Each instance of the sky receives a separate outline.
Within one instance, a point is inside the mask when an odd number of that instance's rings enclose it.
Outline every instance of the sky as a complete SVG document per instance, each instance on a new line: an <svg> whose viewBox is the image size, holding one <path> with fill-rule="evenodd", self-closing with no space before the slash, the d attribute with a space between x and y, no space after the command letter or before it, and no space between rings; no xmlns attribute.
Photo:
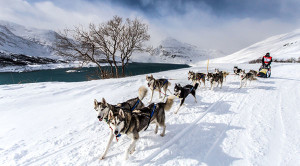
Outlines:
<svg viewBox="0 0 300 166"><path fill-rule="evenodd" d="M61 30L79 25L87 26L91 22L96 24L104 22L110 19L115 15L125 18L139 18L149 25L149 32L151 36L151 43L154 47L159 45L160 41L167 37L172 37L180 41L195 45L203 49L214 49L222 51L227 54L233 53L271 36L290 32L296 29L300 29L300 0L139 0L45 0L0 0L0 20L4 20L14 22L22 25L45 29L51 29L57 31Z"/></svg>

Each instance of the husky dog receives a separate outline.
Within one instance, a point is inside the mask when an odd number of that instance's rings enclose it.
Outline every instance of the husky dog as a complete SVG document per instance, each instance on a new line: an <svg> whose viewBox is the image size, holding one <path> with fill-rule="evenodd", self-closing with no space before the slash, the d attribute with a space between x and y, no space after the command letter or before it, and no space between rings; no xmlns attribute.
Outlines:
<svg viewBox="0 0 300 166"><path fill-rule="evenodd" d="M158 125L163 127L163 132L159 135L164 136L165 134L165 127L166 129L165 120L165 110L167 111L171 109L175 96L169 96L164 104L164 102L155 104L153 103L148 106L141 109L135 110L131 112L130 110L121 108L116 115L113 111L109 111L108 119L110 123L109 123L113 133L117 138L121 134L125 134L133 140L125 153L125 160L128 160L128 155L134 153L136 144L139 138L139 132L146 130L151 122L156 122L155 134L158 130ZM107 145L104 153L100 159L103 159L106 155L110 146L112 139L110 139Z"/></svg>
<svg viewBox="0 0 300 166"><path fill-rule="evenodd" d="M128 109L132 111L135 109L139 109L144 107L144 105L142 101L146 95L148 90L147 89L145 86L141 86L138 91L138 97L136 98L131 99L117 105L118 107L122 107ZM102 102L98 102L95 98L94 103L94 109L95 109L97 113L97 117L101 122L104 118L107 122L108 118L108 112L115 107L117 106L109 104L108 104L104 98L102 98Z"/></svg>
<svg viewBox="0 0 300 166"><path fill-rule="evenodd" d="M197 82L194 86L190 85L187 85L183 87L179 84L175 84L174 91L174 95L178 97L180 100L180 104L178 108L174 113L177 114L180 108L183 104L185 100L186 97L190 94L192 94L194 97L196 103L197 103L196 96L196 90L199 84Z"/></svg>
<svg viewBox="0 0 300 166"><path fill-rule="evenodd" d="M201 80L203 83L205 88L205 80L206 74L202 73L196 73L192 71L189 71L188 74L188 80L192 80L194 86L198 81L199 85L201 85Z"/></svg>
<svg viewBox="0 0 300 166"><path fill-rule="evenodd" d="M249 73L252 73L256 78L258 73L258 72L254 70L250 70Z"/></svg>
<svg viewBox="0 0 300 166"><path fill-rule="evenodd" d="M218 88L219 84L221 84L220 88L222 88L223 80L223 73L221 72L218 73L208 73L207 76L207 81L210 81L211 85L211 90L213 90L214 84L214 83L218 83L217 86Z"/></svg>
<svg viewBox="0 0 300 166"><path fill-rule="evenodd" d="M252 79L253 80L258 80L254 77L256 76L251 72L245 73L245 70L242 70L241 75L240 89L243 85L244 83L244 86L247 86L247 80L249 80L251 84Z"/></svg>
<svg viewBox="0 0 300 166"><path fill-rule="evenodd" d="M222 71L223 77L223 81L226 81L226 78L229 74L229 72Z"/></svg>
<svg viewBox="0 0 300 166"><path fill-rule="evenodd" d="M168 80L169 79L155 79L154 80L153 75L147 76L146 74L146 79L148 82L148 86L151 90L152 94L151 93L151 98L149 102L150 104L152 101L154 90L159 91L159 98L161 98L161 89L163 88L164 93L164 97L163 100L165 99L166 95L166 91L168 90L168 86L172 85L171 84Z"/></svg>
<svg viewBox="0 0 300 166"><path fill-rule="evenodd" d="M219 73L221 71L217 68L215 68L215 73Z"/></svg>
<svg viewBox="0 0 300 166"><path fill-rule="evenodd" d="M239 75L242 71L242 69L240 69L236 66L234 66L233 70L236 75Z"/></svg>

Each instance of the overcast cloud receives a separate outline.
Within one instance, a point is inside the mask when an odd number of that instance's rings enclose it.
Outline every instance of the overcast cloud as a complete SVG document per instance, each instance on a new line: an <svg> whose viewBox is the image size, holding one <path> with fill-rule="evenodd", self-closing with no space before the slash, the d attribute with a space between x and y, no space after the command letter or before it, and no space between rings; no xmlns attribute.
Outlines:
<svg viewBox="0 0 300 166"><path fill-rule="evenodd" d="M181 41L193 44L205 49L214 49L221 50L229 54L239 50L252 44L271 36L292 31L300 28L300 0L204 0L101 0L71 0L67 1L55 0L50 1L40 0L0 0L0 19L10 21L24 25L39 28L58 30L80 24L85 25L91 22L100 23L112 18L113 15L132 18L137 17L141 18L149 25L151 37L151 42L155 47L165 37L171 36Z"/></svg>

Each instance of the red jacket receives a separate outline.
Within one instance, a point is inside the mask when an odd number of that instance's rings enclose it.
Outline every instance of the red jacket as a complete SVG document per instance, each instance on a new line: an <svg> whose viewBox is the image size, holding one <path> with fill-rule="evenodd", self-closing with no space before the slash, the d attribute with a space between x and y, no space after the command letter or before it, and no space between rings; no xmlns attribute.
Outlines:
<svg viewBox="0 0 300 166"><path fill-rule="evenodd" d="M262 63L268 65L270 65L272 61L272 57L268 56L269 57L265 56L262 58Z"/></svg>

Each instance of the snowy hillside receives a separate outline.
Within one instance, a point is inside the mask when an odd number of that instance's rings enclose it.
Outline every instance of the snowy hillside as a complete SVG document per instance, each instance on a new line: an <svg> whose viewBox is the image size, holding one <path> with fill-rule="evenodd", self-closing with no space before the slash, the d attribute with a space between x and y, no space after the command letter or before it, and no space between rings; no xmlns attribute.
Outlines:
<svg viewBox="0 0 300 166"><path fill-rule="evenodd" d="M294 58L298 59L300 56L300 29L299 29L292 32L280 35L274 36L262 41L252 45L246 48L227 56L221 58L215 59L211 62L220 63L247 63L252 60L255 60L262 57L263 56L268 52L270 52L271 56L275 59L283 59L285 60L290 58Z"/></svg>
<svg viewBox="0 0 300 166"><path fill-rule="evenodd" d="M216 165L220 166L235 165L282 165L295 166L300 164L300 127L300 111L297 104L300 94L300 72L288 75L291 70L300 70L300 64L274 64L272 70L272 77L268 79L261 79L254 81L247 87L239 89L239 78L230 74L222 89L216 88L212 91L201 87L197 90L197 104L192 97L188 95L185 104L177 114L172 114L179 104L179 100L176 100L172 109L166 113L166 135L162 137L154 134L154 125L151 124L147 131L142 132L134 153L129 158L127 162L123 160L124 151L130 145L130 139L123 134L117 143L115 138L105 160L98 160L105 148L110 130L105 122L99 122L93 107L93 99L101 100L103 96L110 104L115 104L137 96L137 89L142 85L146 85L145 75L116 79L99 80L76 83L43 83L4 85L0 85L0 165L31 165L35 166L44 165L157 165ZM154 73L155 77L159 78L163 77L177 79L170 80L172 84L170 90L173 91L174 83L188 84L187 75L189 70L206 72L206 68L189 68L158 73ZM231 71L234 64L216 64L209 69L212 70L216 67L224 70ZM242 64L238 66L245 69L257 69L259 65ZM157 91L154 93L154 101L159 102ZM150 95L148 94L143 102L147 105Z"/></svg>
<svg viewBox="0 0 300 166"><path fill-rule="evenodd" d="M51 51L50 47L53 43L55 39L55 36L56 32L49 30L42 30L34 28L26 27L13 23L4 21L0 21L0 52L2 52L8 54L23 54L29 56L33 56L53 58L57 58Z"/></svg>
<svg viewBox="0 0 300 166"><path fill-rule="evenodd" d="M170 37L165 39L160 42L159 46L152 51L151 56L148 55L150 54L142 54L133 55L133 61L140 62L149 62L164 63L168 63L187 64L192 65L204 60L210 59L223 56L225 55L221 52L216 50L209 50L201 49L196 46L181 42L173 38L170 38Z"/></svg>

